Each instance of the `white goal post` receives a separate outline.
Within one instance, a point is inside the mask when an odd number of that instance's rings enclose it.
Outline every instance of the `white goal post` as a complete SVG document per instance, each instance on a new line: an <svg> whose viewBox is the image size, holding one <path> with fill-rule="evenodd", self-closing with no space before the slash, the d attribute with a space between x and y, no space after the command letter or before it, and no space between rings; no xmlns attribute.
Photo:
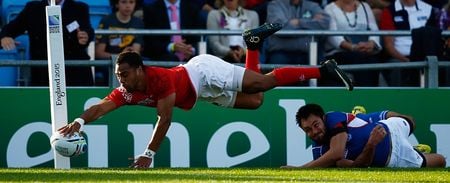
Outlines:
<svg viewBox="0 0 450 183"><path fill-rule="evenodd" d="M66 125L68 120L67 113L66 84L65 73L64 56L62 23L61 8L59 5L55 5L55 0L51 0L51 5L46 7L47 46L48 64L49 86L50 98L51 114L52 132L55 133L60 128ZM61 156L54 150L54 169L70 169L70 158Z"/></svg>

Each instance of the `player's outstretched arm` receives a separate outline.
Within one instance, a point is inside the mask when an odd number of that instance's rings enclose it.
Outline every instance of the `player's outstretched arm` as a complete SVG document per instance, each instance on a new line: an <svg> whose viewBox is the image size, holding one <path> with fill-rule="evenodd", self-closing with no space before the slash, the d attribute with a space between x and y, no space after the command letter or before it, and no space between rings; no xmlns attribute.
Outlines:
<svg viewBox="0 0 450 183"><path fill-rule="evenodd" d="M160 145L165 137L170 126L172 117L173 110L175 103L176 95L177 94L173 93L168 96L162 99L158 100L157 109L158 118L155 129L154 128L153 134L148 146L143 154L139 155L136 160L130 167L137 168L147 168L151 165L153 158L160 146Z"/></svg>
<svg viewBox="0 0 450 183"><path fill-rule="evenodd" d="M324 167L330 167L336 165L336 162L344 158L344 154L346 145L347 137L347 133L345 132L341 132L332 137L330 143L330 149L322 156L299 167L286 165L288 166L283 166L280 168L305 168Z"/></svg>
<svg viewBox="0 0 450 183"><path fill-rule="evenodd" d="M65 136L67 135L72 136L73 133L82 130L83 125L93 121L106 114L117 108L115 103L108 99L106 98L102 100L99 103L92 106L85 111L80 117L75 119L74 121L59 129L58 130L61 134Z"/></svg>
<svg viewBox="0 0 450 183"><path fill-rule="evenodd" d="M337 163L336 162L344 158L344 154L347 140L347 133L345 132L341 132L332 137L330 141L330 149L322 156L317 159L310 162L302 166L306 168L311 167L328 167L333 166Z"/></svg>
<svg viewBox="0 0 450 183"><path fill-rule="evenodd" d="M291 166L289 165L280 167L283 168L304 168L323 167L321 168L335 166L337 161L342 160L344 157L345 147L347 140L347 133L345 132L341 132L332 137L330 143L330 150L329 150L322 156L301 166Z"/></svg>

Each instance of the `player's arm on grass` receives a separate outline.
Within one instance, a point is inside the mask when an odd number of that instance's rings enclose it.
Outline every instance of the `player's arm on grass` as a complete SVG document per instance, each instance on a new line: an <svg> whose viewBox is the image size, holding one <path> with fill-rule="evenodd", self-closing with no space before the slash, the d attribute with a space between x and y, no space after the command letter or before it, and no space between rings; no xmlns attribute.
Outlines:
<svg viewBox="0 0 450 183"><path fill-rule="evenodd" d="M88 123L94 121L100 117L116 109L117 107L115 103L109 99L108 98L104 98L98 103L94 105L89 108L76 119L71 123L57 130L63 135L67 135L71 136L74 132L79 132L83 125Z"/></svg>
<svg viewBox="0 0 450 183"><path fill-rule="evenodd" d="M386 132L384 128L379 124L372 130L368 140L363 150L359 156L353 161L352 160L344 159L337 161L336 165L339 167L369 167L371 164L373 160L375 154L376 146L385 138Z"/></svg>
<svg viewBox="0 0 450 183"><path fill-rule="evenodd" d="M161 143L165 137L170 126L172 117L173 110L175 103L176 95L177 94L173 93L168 96L164 98L159 100L157 106L157 113L158 117L155 129L154 129L152 137L144 154L140 155L137 160L133 163L131 167L138 168L147 168L149 167L156 152L159 148Z"/></svg>
<svg viewBox="0 0 450 183"><path fill-rule="evenodd" d="M322 156L315 160L309 162L301 166L300 168L319 167L328 167L333 166L337 163L336 162L344 158L344 154L347 140L347 132L340 132L332 137L330 141L330 149Z"/></svg>

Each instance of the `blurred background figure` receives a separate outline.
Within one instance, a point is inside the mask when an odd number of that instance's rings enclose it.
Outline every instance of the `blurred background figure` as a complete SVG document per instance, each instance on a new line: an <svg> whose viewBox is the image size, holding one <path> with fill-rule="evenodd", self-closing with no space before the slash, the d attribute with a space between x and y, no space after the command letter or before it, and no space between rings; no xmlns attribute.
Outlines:
<svg viewBox="0 0 450 183"><path fill-rule="evenodd" d="M194 2L192 3L195 4L198 6L199 12L200 26L205 27L206 27L208 15L211 10L217 9L216 3L216 0L190 0Z"/></svg>
<svg viewBox="0 0 450 183"><path fill-rule="evenodd" d="M208 16L207 29L214 30L241 30L250 29L258 27L259 23L259 19L257 13L254 11L245 9L241 6L242 4L242 0L215 0L219 8L218 10L211 10ZM214 55L219 57L223 59L228 62L235 63L241 63L245 62L245 43L241 35L215 35L213 36L208 36L208 44L209 48Z"/></svg>
<svg viewBox="0 0 450 183"><path fill-rule="evenodd" d="M47 60L47 45L46 22L46 16L45 7L50 4L48 0L41 0L39 1L31 1L27 3L25 7L16 18L3 27L0 34L1 46L6 50L10 50L15 48L15 43L14 38L25 33L29 34L30 60ZM56 0L56 4L61 5L63 38L64 46L64 54L65 60L84 60L89 61L90 58L87 52L88 43L94 39L94 31L90 24L89 13L89 9L88 5L82 2L78 2L73 0ZM66 66L66 80L67 86L93 86L93 76L90 67L74 66ZM32 67L31 71L30 86L49 86L48 67Z"/></svg>
<svg viewBox="0 0 450 183"><path fill-rule="evenodd" d="M436 18L436 11L434 11L432 6L420 0L395 0L395 2L391 3L389 7L385 8L382 13L380 24L380 30L411 30L425 26L437 27ZM388 62L398 62L402 63L406 62L410 62L412 40L412 36L383 36L383 38L385 53L388 58ZM389 86L419 86L420 80L420 72L416 69L396 69L394 70L390 70L384 73L385 78Z"/></svg>
<svg viewBox="0 0 450 183"><path fill-rule="evenodd" d="M381 49L380 39L379 36L355 35L351 35L347 36L330 36L325 47L327 59L335 59L338 63L343 65L348 64L358 64L375 63L380 62L376 55ZM330 30L337 31L346 31L350 32L361 31L379 31L377 23L370 7L367 3L356 0L337 0L325 6L325 10L331 17ZM356 86L378 86L379 71L365 70L363 71L354 71L350 72L353 76L353 81Z"/></svg>
<svg viewBox="0 0 450 183"><path fill-rule="evenodd" d="M393 0L367 0L364 2L368 3L371 8L376 20L377 24L378 26L381 18L381 14L384 8L388 7Z"/></svg>
<svg viewBox="0 0 450 183"><path fill-rule="evenodd" d="M142 35L96 35L95 54L95 58L99 60L111 59L111 54L118 54L124 51L134 51L140 53L142 48L143 40ZM113 13L103 18L100 22L98 29L118 30L122 30L143 29L144 25L142 20L138 18L133 16L134 11L136 6L136 0L113 0L114 4L114 9ZM110 74L108 67L96 67L95 82L96 86L106 86L108 83Z"/></svg>
<svg viewBox="0 0 450 183"><path fill-rule="evenodd" d="M244 8L247 9L255 11L258 15L260 23L261 24L265 23L266 22L267 12L267 6L269 1L272 1L270 0L244 0Z"/></svg>
<svg viewBox="0 0 450 183"><path fill-rule="evenodd" d="M438 22L439 28L443 31L450 30L450 1L448 1L448 3L443 6L439 13ZM439 71L439 86L450 86L450 68L446 67L448 68L440 68ZM442 59L439 61L450 61L450 38L448 37L443 37Z"/></svg>
<svg viewBox="0 0 450 183"><path fill-rule="evenodd" d="M157 0L157 1L149 5L144 8L144 25L146 29L166 29L171 30L194 29L205 29L201 25L201 21L199 17L199 10L197 5L192 4L192 2L188 0ZM144 47L143 56L153 60L168 61L186 61L197 54L197 44L199 40L199 36L172 35L174 36L166 35L155 35L151 36L144 36Z"/></svg>
<svg viewBox="0 0 450 183"><path fill-rule="evenodd" d="M267 22L272 23L279 23L283 24L283 30L328 30L329 26L330 16L324 12L324 10L316 3L305 0L273 0L268 4L267 11ZM309 64L309 44L312 40L310 36L284 36L274 35L268 38L267 55L266 63L273 64L302 64L306 65ZM319 45L319 49L318 62L322 61L323 55L322 50L324 38L316 37L316 42L318 39Z"/></svg>

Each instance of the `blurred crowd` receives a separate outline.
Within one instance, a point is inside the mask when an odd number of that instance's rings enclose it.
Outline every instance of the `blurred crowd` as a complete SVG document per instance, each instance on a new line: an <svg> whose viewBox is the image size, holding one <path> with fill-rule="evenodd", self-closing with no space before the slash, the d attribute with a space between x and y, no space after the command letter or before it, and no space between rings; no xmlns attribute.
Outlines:
<svg viewBox="0 0 450 183"><path fill-rule="evenodd" d="M98 19L94 21L94 10L102 0L55 0L62 8L62 18L65 60L106 60L123 51L135 51L140 53L145 60L184 62L199 54L198 44L201 36L171 35L96 35L93 31L97 29L120 30L147 29L162 29L175 30L192 29L225 30L242 30L254 28L266 22L283 24L283 30L331 30L352 32L361 31L385 31L406 30L411 31L411 36L392 36L388 35L354 36L314 36L318 46L317 63L329 59L335 59L340 65L374 63L402 63L426 60L426 56L433 55L443 62L450 60L450 39L441 35L442 31L450 29L450 0L292 0L106 0L106 10ZM49 4L50 0L21 0L23 7L13 18L3 11L0 37L3 54L26 44L20 36L27 35L26 60L47 60L47 54L45 6ZM285 36L276 34L267 39L261 51L261 63L274 64L310 65L309 50L312 36L291 35ZM420 86L421 69L405 69L371 70L350 71L356 86ZM245 63L246 44L240 35L211 35L206 38L207 53L218 56L228 62L235 63ZM66 68L67 86L108 86L111 74L108 67L80 67L72 66ZM31 67L26 86L48 86L47 67ZM439 86L450 86L450 68L439 68ZM340 84L330 81L319 81L319 86L337 86ZM94 47L94 55L88 55L88 48L91 42ZM18 2L18 0L0 0L5 12L7 1Z"/></svg>

